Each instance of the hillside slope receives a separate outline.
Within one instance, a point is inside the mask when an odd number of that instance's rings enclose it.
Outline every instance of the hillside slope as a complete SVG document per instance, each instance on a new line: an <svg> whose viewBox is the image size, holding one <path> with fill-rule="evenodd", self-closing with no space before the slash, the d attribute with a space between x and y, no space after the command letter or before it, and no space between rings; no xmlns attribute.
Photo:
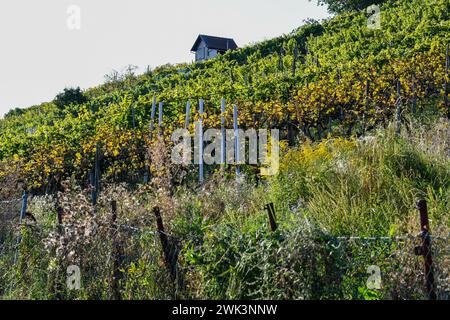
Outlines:
<svg viewBox="0 0 450 320"><path fill-rule="evenodd" d="M85 103L61 105L51 102L22 111L13 111L0 124L0 299L421 299L431 296L424 285L423 257L414 255L423 239L416 236L421 229L416 202L420 199L427 202L431 228L436 298L450 298L449 230L450 196L450 133L447 59L446 48L450 39L449 0L390 1L382 7L382 29L369 30L364 12L343 14L322 23L309 23L290 34L236 51L204 63L163 66L142 75L130 75L84 91ZM204 128L220 127L220 98L227 100L226 125L232 127L232 103L239 107L239 126L243 128L277 128L281 130L280 170L275 176L261 177L256 165L241 165L241 179L235 179L235 166L206 166L207 180L198 184L198 165L172 165L170 135L174 129L184 126L186 101L192 101L191 122L198 118L198 99L205 99ZM150 130L153 99L164 104L164 122L157 131ZM28 206L23 221L18 218L23 190L28 191ZM70 288L71 275L74 266L80 269L81 288ZM381 272L378 287L369 281L374 269Z"/></svg>
<svg viewBox="0 0 450 320"><path fill-rule="evenodd" d="M170 194L161 181L154 189L144 186L131 190L125 185L104 183L96 206L92 206L90 193L67 181L58 197L47 195L30 199L29 210L37 221L26 219L21 228L22 241L17 250L17 230L5 228L8 232L0 235L0 299L184 299L427 299L423 273L423 259L412 253L420 241L416 236L420 229L419 216L415 206L416 199L424 199L428 202L433 242L433 262L438 299L448 299L450 270L448 259L450 222L450 124L448 120L431 119L425 124L410 122L411 129L398 136L393 125L375 130L363 139L328 138L319 143L304 143L301 147L287 151L282 157L280 174L259 185L249 182L237 183L218 174L201 188L193 190L187 187L175 188ZM80 266L83 284L80 290L68 290L66 286L66 268L71 265ZM368 266L378 266L382 273L382 288L367 288ZM168 246L161 245L155 214L155 206L160 209ZM277 230L272 232L265 206L273 202L276 215ZM117 220L111 223L111 200L117 201ZM63 226L57 223L58 210L62 210Z"/></svg>

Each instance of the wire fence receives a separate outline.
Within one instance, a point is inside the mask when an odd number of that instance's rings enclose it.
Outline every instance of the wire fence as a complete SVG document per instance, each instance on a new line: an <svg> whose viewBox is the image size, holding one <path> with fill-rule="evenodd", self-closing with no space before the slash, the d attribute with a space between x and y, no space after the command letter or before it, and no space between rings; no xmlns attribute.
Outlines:
<svg viewBox="0 0 450 320"><path fill-rule="evenodd" d="M223 239L212 246L207 246L208 240L199 235L174 236L166 232L158 207L152 208L150 220L128 221L121 218L116 201L111 202L111 214L107 219L93 214L86 219L53 217L53 223L39 222L28 212L19 226L17 216L21 209L21 198L10 202L11 207L2 206L2 229L0 245L0 296L7 298L21 297L43 299L169 299L214 298L237 299L437 299L448 300L450 291L450 268L448 235L434 236L424 230L424 223L419 234L399 237L338 237L277 229L268 221L267 232L274 236L252 241L243 234L240 248Z"/></svg>

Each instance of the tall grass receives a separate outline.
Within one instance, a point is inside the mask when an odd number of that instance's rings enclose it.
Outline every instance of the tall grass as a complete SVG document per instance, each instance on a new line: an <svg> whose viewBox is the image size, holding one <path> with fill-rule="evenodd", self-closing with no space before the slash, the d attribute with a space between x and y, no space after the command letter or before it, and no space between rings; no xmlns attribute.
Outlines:
<svg viewBox="0 0 450 320"><path fill-rule="evenodd" d="M420 228L415 203L420 197L428 201L432 232L436 236L435 253L436 280L441 298L449 291L448 241L438 239L448 237L450 204L450 124L448 120L434 119L427 122L411 120L398 137L393 126L378 129L362 139L329 138L319 143L306 142L297 148L286 150L282 156L280 173L257 185L249 182L238 183L220 174L214 175L203 187L194 190L186 186L175 189L169 185L169 177L162 177L165 195L158 194L159 185L134 187L114 185L106 186L95 209L89 204L88 191L80 190L74 183L66 185L66 191L55 198L33 199L30 210L38 220L22 228L22 239L18 264L12 265L13 250L2 250L0 257L0 294L5 298L46 298L107 299L112 297L112 248L114 240L119 243L121 252L119 288L123 299L209 298L214 299L396 299L425 298L421 275L421 258L413 255L414 237ZM156 204L162 207L165 227L178 258L177 279L171 279L166 269L151 210ZM65 268L72 263L82 267L82 291L69 291L65 286ZM367 289L367 267L377 264L383 271L383 287L379 290ZM270 202L275 204L279 229L275 233L270 230L264 205ZM111 198L119 202L119 230L111 235ZM64 233L56 232L56 205L64 207ZM365 237L379 237L369 241Z"/></svg>
<svg viewBox="0 0 450 320"><path fill-rule="evenodd" d="M334 235L391 236L395 234L412 233L417 229L415 203L421 197L430 203L431 217L436 226L444 228L443 233L448 232L448 214L450 207L450 144L449 140L450 132L448 120L440 120L428 128L412 123L410 131L406 131L398 138L392 125L387 129L381 129L362 139L344 140L339 138L326 140L314 146L307 144L296 150L290 150L284 157L281 174L270 182L267 193L271 195L284 214L289 214L295 207L301 214L315 222L320 229Z"/></svg>

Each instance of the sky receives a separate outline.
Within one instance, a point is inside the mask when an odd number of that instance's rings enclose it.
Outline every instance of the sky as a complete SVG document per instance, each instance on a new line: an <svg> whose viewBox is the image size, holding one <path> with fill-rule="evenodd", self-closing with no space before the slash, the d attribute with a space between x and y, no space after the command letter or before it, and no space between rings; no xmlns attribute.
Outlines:
<svg viewBox="0 0 450 320"><path fill-rule="evenodd" d="M1 0L0 5L0 117L14 107L24 108L51 100L66 87L80 87L84 89L104 83L104 76L114 70L122 70L128 65L137 65L141 73L147 66L153 67L168 63L192 62L194 58L190 50L199 33L234 38L239 47L288 33L302 24L303 20L309 18L321 19L329 16L325 7L316 6L316 1L298 0L87 0Z"/></svg>

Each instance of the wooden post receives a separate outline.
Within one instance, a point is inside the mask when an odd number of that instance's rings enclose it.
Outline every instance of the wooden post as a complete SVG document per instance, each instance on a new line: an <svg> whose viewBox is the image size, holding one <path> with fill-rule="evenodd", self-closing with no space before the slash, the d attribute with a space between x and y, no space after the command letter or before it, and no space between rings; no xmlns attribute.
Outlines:
<svg viewBox="0 0 450 320"><path fill-rule="evenodd" d="M120 273L120 250L117 238L119 230L117 223L117 203L114 199L111 203L111 230L112 252L112 276L111 287L112 295L114 300L121 300L121 296L119 287Z"/></svg>
<svg viewBox="0 0 450 320"><path fill-rule="evenodd" d="M24 191L22 197L22 205L19 220L19 224L22 224L22 222L26 215L26 213L28 202L28 192L26 191Z"/></svg>
<svg viewBox="0 0 450 320"><path fill-rule="evenodd" d="M154 122L156 110L156 96L154 96L152 104L151 115L150 127L150 131L152 132L154 129ZM151 134L150 132L150 136ZM151 135L150 137L151 139Z"/></svg>
<svg viewBox="0 0 450 320"><path fill-rule="evenodd" d="M57 227L59 235L63 233L63 209L58 202L57 211L58 227Z"/></svg>
<svg viewBox="0 0 450 320"><path fill-rule="evenodd" d="M448 96L449 94L448 82L449 74L450 63L449 48L449 44L447 44L446 49L446 54L445 73L445 80L444 97L444 101L446 108L448 118L450 119L450 108Z"/></svg>
<svg viewBox="0 0 450 320"><path fill-rule="evenodd" d="M320 124L322 119L321 118L321 114L319 109L318 120L316 124L317 133L317 137L319 141L322 139L322 135L321 126Z"/></svg>
<svg viewBox="0 0 450 320"><path fill-rule="evenodd" d="M143 180L144 184L148 184L149 180L149 167L147 163L145 165L144 174L144 178ZM145 152L145 156L146 162L150 159L149 158L148 151Z"/></svg>
<svg viewBox="0 0 450 320"><path fill-rule="evenodd" d="M96 146L96 150L95 154L94 167L91 172L91 177L92 197L92 204L95 206L97 204L97 200L100 189L100 176L99 155L99 144L97 141Z"/></svg>
<svg viewBox="0 0 450 320"><path fill-rule="evenodd" d="M185 129L188 129L189 128L190 120L190 116L191 108L189 100L186 105L186 110L185 125Z"/></svg>
<svg viewBox="0 0 450 320"><path fill-rule="evenodd" d="M96 186L96 191L97 197L99 193L101 188L100 181L101 177L100 168L100 151L99 142L97 142L96 145L96 166L95 175L96 183L95 188Z"/></svg>
<svg viewBox="0 0 450 320"><path fill-rule="evenodd" d="M293 126L292 122L294 120L289 119L287 123L287 139L290 146L293 146L295 142L294 124Z"/></svg>
<svg viewBox="0 0 450 320"><path fill-rule="evenodd" d="M159 102L158 120L159 134L160 135L162 135L163 116L163 102Z"/></svg>
<svg viewBox="0 0 450 320"><path fill-rule="evenodd" d="M365 134L366 128L366 115L369 109L369 105L370 101L369 102L370 86L370 80L368 79L366 80L365 95L365 105L363 113L363 131Z"/></svg>
<svg viewBox="0 0 450 320"><path fill-rule="evenodd" d="M417 103L417 98L416 81L415 76L413 73L412 80L412 90L413 94L412 101L412 106L411 111L413 115L416 113Z"/></svg>
<svg viewBox="0 0 450 320"><path fill-rule="evenodd" d="M402 113L401 94L401 85L400 80L397 80L397 98L396 105L397 110L396 121L396 132L397 136L399 136L401 132L401 119Z"/></svg>
<svg viewBox="0 0 450 320"><path fill-rule="evenodd" d="M156 110L156 96L154 96L153 99L151 113L150 128L149 126L150 131L149 135L149 139L152 140L153 136L154 125L154 121ZM144 182L146 185L149 181L149 178L150 170L149 166L146 162L145 169L144 178ZM149 160L149 153L147 150L146 155L146 160Z"/></svg>
<svg viewBox="0 0 450 320"><path fill-rule="evenodd" d="M341 85L341 80L342 76L341 75L341 71L339 68L337 71L337 79L338 85ZM339 107L339 119L342 120L344 119L344 111L341 105Z"/></svg>
<svg viewBox="0 0 450 320"><path fill-rule="evenodd" d="M19 226L21 229L22 222L26 215L27 207L28 193L25 189L23 192L22 199L22 205L19 218ZM17 247L14 260L14 264L16 263L18 259L19 249L19 245L21 241L21 234L18 235L17 243Z"/></svg>
<svg viewBox="0 0 450 320"><path fill-rule="evenodd" d="M269 221L272 232L274 232L276 231L278 227L276 221L276 215L273 202L265 206L265 210L266 209L268 213Z"/></svg>
<svg viewBox="0 0 450 320"><path fill-rule="evenodd" d="M165 231L161 214L159 207L154 207L153 212L156 218L157 229L162 247L162 249L166 266L173 280L177 279L176 278L176 261L171 253L171 246L167 235Z"/></svg>
<svg viewBox="0 0 450 320"><path fill-rule="evenodd" d="M63 260L60 256L56 260L57 269L56 267L54 271L49 272L47 279L48 280L47 284L49 292L53 294L54 299L58 300L62 300L61 292L62 294L62 288L63 282L59 274L61 269L64 265ZM63 226L63 209L60 203L60 199L59 195L56 195L56 202L57 224L56 229L58 236L62 236L64 231Z"/></svg>
<svg viewBox="0 0 450 320"><path fill-rule="evenodd" d="M226 158L226 136L225 119L226 103L225 98L222 98L221 103L221 153L221 170L225 170Z"/></svg>
<svg viewBox="0 0 450 320"><path fill-rule="evenodd" d="M95 184L95 162L94 164L94 168L91 169L89 174L90 178L91 192L91 200L93 205L97 204L96 203L96 199L97 199L96 195Z"/></svg>
<svg viewBox="0 0 450 320"><path fill-rule="evenodd" d="M329 134L332 134L333 132L332 123L333 125L333 120L331 116L329 116L328 123L328 128Z"/></svg>
<svg viewBox="0 0 450 320"><path fill-rule="evenodd" d="M296 65L298 58L299 54L298 45L296 42L293 52L293 56L292 71L292 75L295 76L296 74Z"/></svg>
<svg viewBox="0 0 450 320"><path fill-rule="evenodd" d="M198 134L199 134L198 138L199 148L198 153L199 151L198 157L199 155L199 183L203 185L204 179L204 172L203 151L203 122L204 104L204 100L200 98L199 105L199 130Z"/></svg>
<svg viewBox="0 0 450 320"><path fill-rule="evenodd" d="M134 105L131 106L132 110L132 121L133 131L136 127L135 118L135 110Z"/></svg>
<svg viewBox="0 0 450 320"><path fill-rule="evenodd" d="M282 47L278 53L279 59L278 65L279 69L279 71L282 73L284 73L283 58L283 51Z"/></svg>
<svg viewBox="0 0 450 320"><path fill-rule="evenodd" d="M306 65L307 63L307 61L309 53L308 47L308 43L306 41L305 46L305 55L303 64Z"/></svg>
<svg viewBox="0 0 450 320"><path fill-rule="evenodd" d="M234 140L235 148L235 154L236 174L236 179L239 179L240 171L239 162L240 164L240 157L239 138L238 119L238 109L237 105L234 105L233 110L234 133L234 137L235 141Z"/></svg>
<svg viewBox="0 0 450 320"><path fill-rule="evenodd" d="M424 269L426 281L426 288L428 296L430 300L436 300L437 296L435 291L434 274L433 267L432 252L429 222L427 204L426 200L419 200L417 204L417 208L420 213L421 231L419 235L422 240L422 245L415 248L415 254L419 255L424 257Z"/></svg>

